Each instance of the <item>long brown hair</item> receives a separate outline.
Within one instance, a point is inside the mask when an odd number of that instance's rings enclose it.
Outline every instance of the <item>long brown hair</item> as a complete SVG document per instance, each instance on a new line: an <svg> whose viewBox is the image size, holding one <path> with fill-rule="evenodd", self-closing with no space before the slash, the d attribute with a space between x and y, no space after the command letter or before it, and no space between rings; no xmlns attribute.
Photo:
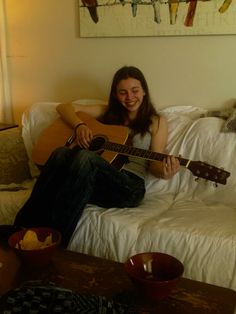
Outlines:
<svg viewBox="0 0 236 314"><path fill-rule="evenodd" d="M129 78L133 78L140 81L142 87L145 93L142 103L138 111L137 116L129 127L133 129L135 133L139 133L143 134L148 131L151 123L151 117L155 115L155 116L159 117L151 101L150 96L149 89L145 78L142 72L137 68L133 66L124 66L117 71L114 76L112 82L108 104L108 108L102 119L104 123L110 124L123 125L127 117L127 109L118 101L116 96L117 92L117 86L120 81Z"/></svg>

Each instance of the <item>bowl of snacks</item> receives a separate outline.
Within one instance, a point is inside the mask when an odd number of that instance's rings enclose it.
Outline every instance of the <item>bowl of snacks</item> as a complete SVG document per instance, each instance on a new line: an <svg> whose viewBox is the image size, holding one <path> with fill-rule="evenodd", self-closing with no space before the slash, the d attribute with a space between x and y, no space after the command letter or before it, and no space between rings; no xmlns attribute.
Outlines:
<svg viewBox="0 0 236 314"><path fill-rule="evenodd" d="M124 264L124 267L126 272L132 281L135 287L140 295L153 301L157 301L162 299L168 296L173 290L176 286L184 271L184 267L182 263L176 258L170 255L164 253L156 252L143 252L130 257Z"/></svg>
<svg viewBox="0 0 236 314"><path fill-rule="evenodd" d="M59 245L61 241L61 236L60 232L54 229L45 227L37 227L33 228L29 228L18 231L14 233L9 237L8 242L9 246L15 250L15 251L20 257L25 264L32 266L42 266L47 265L50 261L55 251Z"/></svg>

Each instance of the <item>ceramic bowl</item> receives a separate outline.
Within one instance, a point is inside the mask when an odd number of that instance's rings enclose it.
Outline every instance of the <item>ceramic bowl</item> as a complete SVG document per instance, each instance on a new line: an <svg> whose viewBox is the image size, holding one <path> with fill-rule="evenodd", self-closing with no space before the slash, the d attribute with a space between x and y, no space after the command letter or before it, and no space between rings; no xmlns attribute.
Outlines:
<svg viewBox="0 0 236 314"><path fill-rule="evenodd" d="M125 271L131 279L134 285L142 296L151 300L156 301L160 300L168 296L173 290L176 286L178 282L184 271L184 267L182 263L176 258L170 255L164 253L156 252L143 252L130 257L124 264Z"/></svg>
<svg viewBox="0 0 236 314"><path fill-rule="evenodd" d="M35 228L30 228L18 231L14 233L9 237L8 242L9 246L15 250L15 251L20 257L24 263L30 266L42 266L46 265L50 262L53 255L55 251L59 245L61 241L61 235L58 231L51 228L41 227ZM34 231L37 235L38 241L44 242L47 237L51 235L52 237L52 244L48 246L38 249L22 249L20 244L25 235L28 230Z"/></svg>

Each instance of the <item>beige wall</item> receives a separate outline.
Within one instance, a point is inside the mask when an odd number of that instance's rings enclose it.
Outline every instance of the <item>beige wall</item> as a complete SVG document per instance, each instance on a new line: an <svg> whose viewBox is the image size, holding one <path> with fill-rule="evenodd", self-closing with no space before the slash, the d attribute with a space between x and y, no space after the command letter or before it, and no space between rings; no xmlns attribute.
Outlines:
<svg viewBox="0 0 236 314"><path fill-rule="evenodd" d="M79 38L78 1L74 0L6 0L6 4L10 71L12 96L15 118L19 123L21 112L35 102L42 101L59 101L66 102L80 98L107 98L111 79L115 70L123 65L136 65L143 71L149 83L152 98L159 108L171 105L195 105L212 108L221 107L235 97L236 57L236 36L198 36L164 37L102 38Z"/></svg>

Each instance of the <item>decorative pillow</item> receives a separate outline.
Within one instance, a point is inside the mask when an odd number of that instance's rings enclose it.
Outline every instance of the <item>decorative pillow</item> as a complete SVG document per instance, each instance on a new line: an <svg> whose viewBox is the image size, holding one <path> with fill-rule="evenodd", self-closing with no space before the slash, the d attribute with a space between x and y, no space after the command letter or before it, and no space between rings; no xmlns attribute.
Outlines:
<svg viewBox="0 0 236 314"><path fill-rule="evenodd" d="M230 110L217 110L209 111L203 116L208 117L216 117L221 118L225 120L227 120L229 117L232 111L232 109Z"/></svg>
<svg viewBox="0 0 236 314"><path fill-rule="evenodd" d="M30 179L31 177L28 164L28 159L26 151L22 137L19 128L15 128L7 130L4 131L0 131L0 184L19 183L27 179Z"/></svg>
<svg viewBox="0 0 236 314"><path fill-rule="evenodd" d="M222 130L220 131L225 132L236 132L236 109L234 109L229 117L224 124Z"/></svg>

